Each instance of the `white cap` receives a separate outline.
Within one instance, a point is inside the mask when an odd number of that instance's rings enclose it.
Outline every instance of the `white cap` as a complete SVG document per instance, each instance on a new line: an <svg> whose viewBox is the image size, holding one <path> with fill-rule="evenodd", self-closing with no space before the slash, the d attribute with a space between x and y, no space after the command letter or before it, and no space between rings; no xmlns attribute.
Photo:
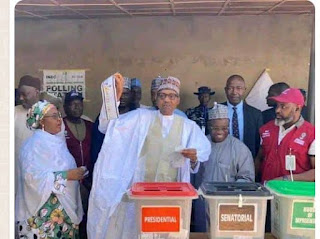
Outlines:
<svg viewBox="0 0 320 239"><path fill-rule="evenodd" d="M177 94L179 94L180 90L180 80L178 78L170 76L167 76L169 77L162 80L160 85L158 89L158 91L165 89L170 89L176 91Z"/></svg>
<svg viewBox="0 0 320 239"><path fill-rule="evenodd" d="M219 119L228 119L228 107L226 105L218 104L215 101L215 104L213 108L208 111L208 120Z"/></svg>

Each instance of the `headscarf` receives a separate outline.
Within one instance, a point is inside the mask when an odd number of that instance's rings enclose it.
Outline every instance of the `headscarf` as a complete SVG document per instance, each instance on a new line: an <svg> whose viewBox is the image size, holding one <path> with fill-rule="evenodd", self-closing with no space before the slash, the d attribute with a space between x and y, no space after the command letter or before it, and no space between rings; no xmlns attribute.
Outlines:
<svg viewBox="0 0 320 239"><path fill-rule="evenodd" d="M29 128L32 130L39 128L40 122L48 111L53 107L56 107L53 105L45 100L43 101L39 101L36 103L28 110L26 123L28 128Z"/></svg>

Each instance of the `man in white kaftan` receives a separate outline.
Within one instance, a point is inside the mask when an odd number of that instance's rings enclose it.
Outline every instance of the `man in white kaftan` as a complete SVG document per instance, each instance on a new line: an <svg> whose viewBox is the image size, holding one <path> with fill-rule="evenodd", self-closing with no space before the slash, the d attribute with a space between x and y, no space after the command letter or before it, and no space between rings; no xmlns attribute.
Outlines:
<svg viewBox="0 0 320 239"><path fill-rule="evenodd" d="M121 239L138 238L137 233L134 202L127 198L126 193L133 183L147 181L151 182L160 181L173 181L190 182L190 172L197 172L200 162L206 161L210 153L210 143L201 130L193 121L184 118L172 113L179 103L179 80L173 77L167 77L159 88L157 95L157 104L160 110L154 111L143 109L138 109L122 115L117 120L104 121L102 111L100 115L100 131L106 132L104 142L94 169L92 189L90 195L87 230L89 239ZM121 87L121 80L116 79L118 98Z"/></svg>

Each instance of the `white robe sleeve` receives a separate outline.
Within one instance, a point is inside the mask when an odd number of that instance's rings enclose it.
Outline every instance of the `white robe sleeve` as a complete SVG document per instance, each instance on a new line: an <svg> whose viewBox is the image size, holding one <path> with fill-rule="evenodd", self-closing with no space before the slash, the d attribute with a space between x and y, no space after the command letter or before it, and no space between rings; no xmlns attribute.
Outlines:
<svg viewBox="0 0 320 239"><path fill-rule="evenodd" d="M27 153L21 152L20 163L21 167L20 169L22 173L24 182L24 186L25 190L23 190L25 195L23 196L28 200L25 200L29 216L36 215L37 212L41 207L47 201L54 189L55 176L51 169L44 170L42 166L37 163L36 164L37 160L33 160L34 155L31 150ZM29 162L33 161L33 163Z"/></svg>
<svg viewBox="0 0 320 239"><path fill-rule="evenodd" d="M186 148L194 148L197 150L197 154L198 162L203 162L207 161L211 152L211 145L208 139L197 124L189 119L185 119L185 120L182 137L182 145ZM180 174L178 178L180 178L180 181L186 182L190 182L190 173L197 173L199 169L200 163L192 170L191 168L190 161L191 160L187 159L185 164L181 169Z"/></svg>
<svg viewBox="0 0 320 239"><path fill-rule="evenodd" d="M211 152L211 145L208 139L197 124L195 122L191 121L192 123L192 130L187 143L187 147L189 148L193 148L197 149L197 157L199 162L203 162L207 161Z"/></svg>
<svg viewBox="0 0 320 239"><path fill-rule="evenodd" d="M106 118L105 107L102 105L99 117L99 122L98 129L102 134L106 134L107 129L110 122L114 122L114 120L109 120ZM119 108L120 102L120 101L117 101L117 105Z"/></svg>

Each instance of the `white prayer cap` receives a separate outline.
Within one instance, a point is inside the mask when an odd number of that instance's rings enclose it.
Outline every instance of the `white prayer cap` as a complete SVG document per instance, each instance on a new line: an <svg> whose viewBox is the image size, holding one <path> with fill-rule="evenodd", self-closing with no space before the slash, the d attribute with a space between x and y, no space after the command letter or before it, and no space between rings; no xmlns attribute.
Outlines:
<svg viewBox="0 0 320 239"><path fill-rule="evenodd" d="M208 111L208 120L219 119L228 119L228 107L226 105L218 104L215 101L215 104L213 108Z"/></svg>
<svg viewBox="0 0 320 239"><path fill-rule="evenodd" d="M161 81L165 79L166 78L164 78L160 76L156 77L156 78L152 80L151 86L151 90L157 90L159 87L161 83Z"/></svg>
<svg viewBox="0 0 320 239"><path fill-rule="evenodd" d="M131 78L127 77L123 77L124 81L124 83L123 88L127 88L127 89L131 90Z"/></svg>
<svg viewBox="0 0 320 239"><path fill-rule="evenodd" d="M176 91L177 94L179 94L180 90L180 80L178 78L170 76L168 76L168 78L162 80L160 85L157 91L159 91L165 89L170 89Z"/></svg>

